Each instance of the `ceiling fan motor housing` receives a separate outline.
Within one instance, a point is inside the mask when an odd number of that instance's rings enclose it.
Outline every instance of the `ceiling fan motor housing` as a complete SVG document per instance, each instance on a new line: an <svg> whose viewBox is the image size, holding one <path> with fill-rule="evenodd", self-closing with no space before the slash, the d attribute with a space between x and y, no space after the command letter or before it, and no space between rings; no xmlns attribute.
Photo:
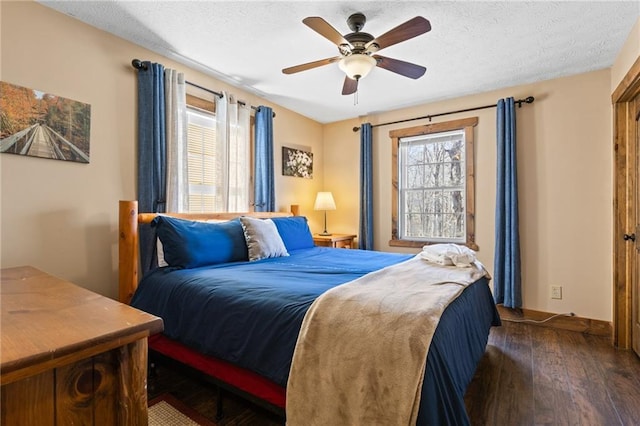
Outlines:
<svg viewBox="0 0 640 426"><path fill-rule="evenodd" d="M350 33L345 35L344 38L352 45L357 49L361 49L364 50L364 46L375 38L371 34L363 32L356 32Z"/></svg>
<svg viewBox="0 0 640 426"><path fill-rule="evenodd" d="M372 50L370 49L364 49L367 44L376 38L369 33L361 32L361 31L366 21L365 15L361 13L353 13L347 20L348 27L354 32L344 35L344 37L353 47L350 51L355 54L365 53L365 50ZM373 44L372 46L376 50L377 45ZM344 49L341 49L341 53L344 54Z"/></svg>

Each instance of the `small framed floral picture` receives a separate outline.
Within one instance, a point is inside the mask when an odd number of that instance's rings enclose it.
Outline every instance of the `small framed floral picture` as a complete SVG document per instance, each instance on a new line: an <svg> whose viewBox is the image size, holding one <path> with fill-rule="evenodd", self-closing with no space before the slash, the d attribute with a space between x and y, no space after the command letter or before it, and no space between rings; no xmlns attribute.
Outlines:
<svg viewBox="0 0 640 426"><path fill-rule="evenodd" d="M283 175L288 176L299 177L309 179L313 179L313 153L308 151L286 147L282 147L283 158L282 162L283 166Z"/></svg>

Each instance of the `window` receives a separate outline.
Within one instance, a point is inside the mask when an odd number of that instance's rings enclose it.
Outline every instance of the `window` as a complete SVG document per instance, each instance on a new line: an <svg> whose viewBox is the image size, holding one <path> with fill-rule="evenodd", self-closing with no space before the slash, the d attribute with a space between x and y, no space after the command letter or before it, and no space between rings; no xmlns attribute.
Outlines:
<svg viewBox="0 0 640 426"><path fill-rule="evenodd" d="M187 143L189 190L189 211L196 213L203 212L248 211L250 206L251 166L251 158L250 141L251 137L250 124L251 120L249 107L239 107L235 101L228 104L217 104L191 96L187 96ZM219 116L212 111L217 111L220 107Z"/></svg>
<svg viewBox="0 0 640 426"><path fill-rule="evenodd" d="M464 244L476 250L474 222L474 137L473 127L477 125L477 117L466 119L396 130L389 132L393 142L392 187L392 246L421 247L426 244L448 242Z"/></svg>
<svg viewBox="0 0 640 426"><path fill-rule="evenodd" d="M215 182L221 182L220 173L217 166L216 155L218 148L216 144L216 125L215 116L211 113L188 107L187 112L188 177L189 181L189 212L209 212L220 211L221 197L221 188Z"/></svg>

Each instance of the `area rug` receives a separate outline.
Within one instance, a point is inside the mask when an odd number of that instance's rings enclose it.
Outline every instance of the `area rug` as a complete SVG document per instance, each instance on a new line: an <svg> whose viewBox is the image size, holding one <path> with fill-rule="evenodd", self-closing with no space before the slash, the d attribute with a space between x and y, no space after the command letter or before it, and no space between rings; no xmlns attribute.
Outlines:
<svg viewBox="0 0 640 426"><path fill-rule="evenodd" d="M149 402L148 414L149 420L149 426L215 426L215 423L200 414L184 404L170 394L163 394Z"/></svg>

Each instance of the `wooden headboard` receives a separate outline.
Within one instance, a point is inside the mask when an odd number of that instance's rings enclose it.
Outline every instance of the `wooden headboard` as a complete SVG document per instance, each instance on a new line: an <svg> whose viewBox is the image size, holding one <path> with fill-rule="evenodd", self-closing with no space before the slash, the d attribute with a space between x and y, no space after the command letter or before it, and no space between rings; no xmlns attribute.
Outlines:
<svg viewBox="0 0 640 426"><path fill-rule="evenodd" d="M148 224L160 213L138 213L138 201L119 201L119 301L128 305L138 285L139 279L139 255L138 228L139 224ZM230 220L240 216L248 216L260 218L285 217L297 214L297 206L291 206L294 214L286 212L236 212L214 213L162 213L162 215L191 220L201 221L210 220Z"/></svg>

